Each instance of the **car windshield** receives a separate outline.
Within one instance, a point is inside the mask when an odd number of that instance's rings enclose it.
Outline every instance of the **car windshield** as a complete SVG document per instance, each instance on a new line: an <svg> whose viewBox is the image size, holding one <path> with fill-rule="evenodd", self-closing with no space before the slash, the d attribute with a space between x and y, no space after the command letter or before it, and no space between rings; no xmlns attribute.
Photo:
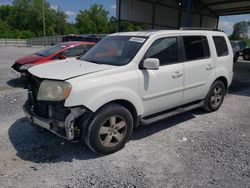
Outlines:
<svg viewBox="0 0 250 188"><path fill-rule="evenodd" d="M66 46L62 44L59 44L45 48L38 52L36 54L40 56L47 57L62 49L66 48L68 46Z"/></svg>
<svg viewBox="0 0 250 188"><path fill-rule="evenodd" d="M147 39L146 37L142 37L122 36L109 36L111 37L107 37L98 43L89 51L84 55L79 58L81 60L95 63L113 65L120 66L128 64L131 61Z"/></svg>

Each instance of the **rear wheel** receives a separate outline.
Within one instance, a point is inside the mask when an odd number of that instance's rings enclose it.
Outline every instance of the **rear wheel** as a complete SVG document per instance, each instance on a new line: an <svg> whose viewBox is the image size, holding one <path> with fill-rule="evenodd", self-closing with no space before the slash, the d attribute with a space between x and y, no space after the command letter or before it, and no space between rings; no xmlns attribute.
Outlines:
<svg viewBox="0 0 250 188"><path fill-rule="evenodd" d="M131 113L124 107L117 104L110 104L97 111L97 112L91 120L88 128L86 132L83 136L86 144L95 152L101 154L110 154L115 152L123 148L129 139L132 132L133 126L133 119Z"/></svg>
<svg viewBox="0 0 250 188"><path fill-rule="evenodd" d="M205 99L203 108L208 111L215 111L219 109L224 99L225 93L225 86L223 82L221 81L215 81L212 85Z"/></svg>

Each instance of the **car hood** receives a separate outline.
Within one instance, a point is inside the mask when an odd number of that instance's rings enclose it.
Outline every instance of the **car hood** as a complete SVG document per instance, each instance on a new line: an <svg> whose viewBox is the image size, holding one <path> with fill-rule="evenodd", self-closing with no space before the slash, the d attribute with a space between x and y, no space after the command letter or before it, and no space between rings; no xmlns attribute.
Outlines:
<svg viewBox="0 0 250 188"><path fill-rule="evenodd" d="M65 80L83 75L84 75L101 71L114 67L116 66L102 64L98 64L79 60L75 59L73 60L62 60L47 64L43 64L32 67L28 70L31 74L40 78L50 79L59 80Z"/></svg>
<svg viewBox="0 0 250 188"><path fill-rule="evenodd" d="M32 63L34 63L38 61L44 57L40 56L39 56L35 54L32 54L21 58L16 61L17 64L21 64L22 65Z"/></svg>

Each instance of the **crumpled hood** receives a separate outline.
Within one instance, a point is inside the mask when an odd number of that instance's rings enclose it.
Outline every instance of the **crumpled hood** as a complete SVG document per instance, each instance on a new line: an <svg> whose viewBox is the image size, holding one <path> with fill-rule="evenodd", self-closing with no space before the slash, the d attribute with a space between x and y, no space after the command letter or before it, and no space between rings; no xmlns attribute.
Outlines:
<svg viewBox="0 0 250 188"><path fill-rule="evenodd" d="M17 64L21 64L22 65L27 64L34 63L38 61L44 57L40 56L39 56L35 54L32 54L21 58L17 60L16 61Z"/></svg>
<svg viewBox="0 0 250 188"><path fill-rule="evenodd" d="M97 72L102 71L116 66L109 65L92 63L75 59L71 60L64 60L56 61L52 63L38 65L31 68L27 70L32 74L40 78L52 79L59 80L65 80L83 75Z"/></svg>

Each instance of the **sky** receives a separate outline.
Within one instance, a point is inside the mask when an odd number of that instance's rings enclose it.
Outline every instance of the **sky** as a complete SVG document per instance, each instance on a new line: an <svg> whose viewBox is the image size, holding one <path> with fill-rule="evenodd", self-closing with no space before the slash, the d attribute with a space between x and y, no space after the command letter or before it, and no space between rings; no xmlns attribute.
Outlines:
<svg viewBox="0 0 250 188"><path fill-rule="evenodd" d="M76 14L80 11L78 10L88 9L93 3L102 4L106 10L110 11L110 16L115 16L116 14L116 0L48 0L51 6L51 8L58 9L58 7L66 13L69 17L69 22L74 22ZM224 16L220 17L219 22L219 29L224 30L228 35L232 33L234 23L241 21L246 21L250 19L250 14L244 14L246 15L228 16ZM7 4L11 4L12 0L0 0L0 5Z"/></svg>

